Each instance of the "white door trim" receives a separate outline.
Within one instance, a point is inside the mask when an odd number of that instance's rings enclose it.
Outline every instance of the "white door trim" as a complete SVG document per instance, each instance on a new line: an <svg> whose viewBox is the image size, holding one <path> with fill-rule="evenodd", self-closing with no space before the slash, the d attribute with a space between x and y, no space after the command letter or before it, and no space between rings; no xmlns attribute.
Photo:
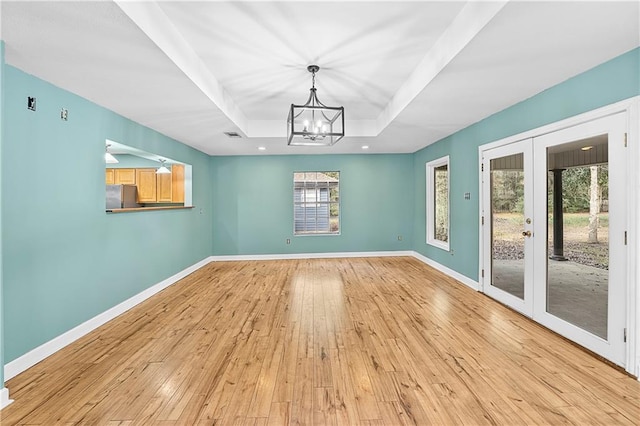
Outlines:
<svg viewBox="0 0 640 426"><path fill-rule="evenodd" d="M574 126L621 112L628 112L638 107L640 100L640 96L636 96L631 98L571 117L549 124L513 135L488 143L482 145L478 147L479 154L485 150L490 149L522 140L542 136L546 134ZM638 137L637 121L635 127L634 136Z"/></svg>

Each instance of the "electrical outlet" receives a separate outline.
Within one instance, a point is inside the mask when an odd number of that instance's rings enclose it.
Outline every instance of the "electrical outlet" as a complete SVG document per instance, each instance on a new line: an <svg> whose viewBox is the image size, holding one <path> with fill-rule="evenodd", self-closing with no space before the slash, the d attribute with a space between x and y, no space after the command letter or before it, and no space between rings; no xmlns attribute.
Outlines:
<svg viewBox="0 0 640 426"><path fill-rule="evenodd" d="M288 245L292 242L291 241L288 237L286 240L286 244Z"/></svg>
<svg viewBox="0 0 640 426"><path fill-rule="evenodd" d="M66 121L68 121L68 110L62 107L60 115L61 120Z"/></svg>
<svg viewBox="0 0 640 426"><path fill-rule="evenodd" d="M27 104L28 109L32 111L36 111L36 98L34 97L28 97Z"/></svg>
<svg viewBox="0 0 640 426"><path fill-rule="evenodd" d="M466 200L470 200L470 192L465 192L464 195L464 199Z"/></svg>

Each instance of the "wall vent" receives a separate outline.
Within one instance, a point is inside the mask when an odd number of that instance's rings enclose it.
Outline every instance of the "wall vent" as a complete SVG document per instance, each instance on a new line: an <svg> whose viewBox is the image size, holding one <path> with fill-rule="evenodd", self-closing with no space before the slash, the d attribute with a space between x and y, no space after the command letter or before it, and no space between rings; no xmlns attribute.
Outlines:
<svg viewBox="0 0 640 426"><path fill-rule="evenodd" d="M235 132L224 132L224 134L228 136L230 138L242 138L242 137L239 133Z"/></svg>

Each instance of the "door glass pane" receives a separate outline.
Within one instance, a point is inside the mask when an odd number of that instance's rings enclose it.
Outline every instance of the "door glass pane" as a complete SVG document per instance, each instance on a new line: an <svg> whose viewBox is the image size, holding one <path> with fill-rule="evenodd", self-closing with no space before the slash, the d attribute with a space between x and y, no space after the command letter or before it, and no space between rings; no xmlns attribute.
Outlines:
<svg viewBox="0 0 640 426"><path fill-rule="evenodd" d="M608 142L606 134L553 147L547 148L548 182L548 213L547 300L546 311L600 337L607 339L609 246L608 229Z"/></svg>
<svg viewBox="0 0 640 426"><path fill-rule="evenodd" d="M492 267L491 285L524 300L524 238L522 234L524 226L524 181L523 154L519 153L505 157L497 158L490 161L491 197Z"/></svg>

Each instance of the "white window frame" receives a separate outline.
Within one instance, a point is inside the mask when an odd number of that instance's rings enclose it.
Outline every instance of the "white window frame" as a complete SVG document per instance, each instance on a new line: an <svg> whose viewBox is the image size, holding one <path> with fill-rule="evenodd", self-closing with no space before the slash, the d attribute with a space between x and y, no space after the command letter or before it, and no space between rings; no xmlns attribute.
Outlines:
<svg viewBox="0 0 640 426"><path fill-rule="evenodd" d="M341 174L340 170L326 170L322 171L295 171L293 175L294 176L293 195L293 237L320 236L332 236L341 235L341 197L339 196L337 202L332 202L330 198L330 192L329 195L329 199L326 203L329 210L330 210L332 204L337 204L339 213L338 216L338 232L333 232L329 231L323 232L314 232L296 231L295 221L296 216L295 215L296 205L301 205L308 204L305 202L296 202L295 195L296 188L295 187L295 173L318 173L335 172ZM338 192L340 189L340 177L338 177ZM329 216L329 221L331 220L331 216Z"/></svg>
<svg viewBox="0 0 640 426"><path fill-rule="evenodd" d="M450 207L451 203L450 192L450 179L451 173L449 155L430 161L426 163L426 243L446 251L450 251L450 243L451 235L450 230L451 226L450 221ZM435 238L435 169L444 165L448 166L447 167L447 241L445 242Z"/></svg>

